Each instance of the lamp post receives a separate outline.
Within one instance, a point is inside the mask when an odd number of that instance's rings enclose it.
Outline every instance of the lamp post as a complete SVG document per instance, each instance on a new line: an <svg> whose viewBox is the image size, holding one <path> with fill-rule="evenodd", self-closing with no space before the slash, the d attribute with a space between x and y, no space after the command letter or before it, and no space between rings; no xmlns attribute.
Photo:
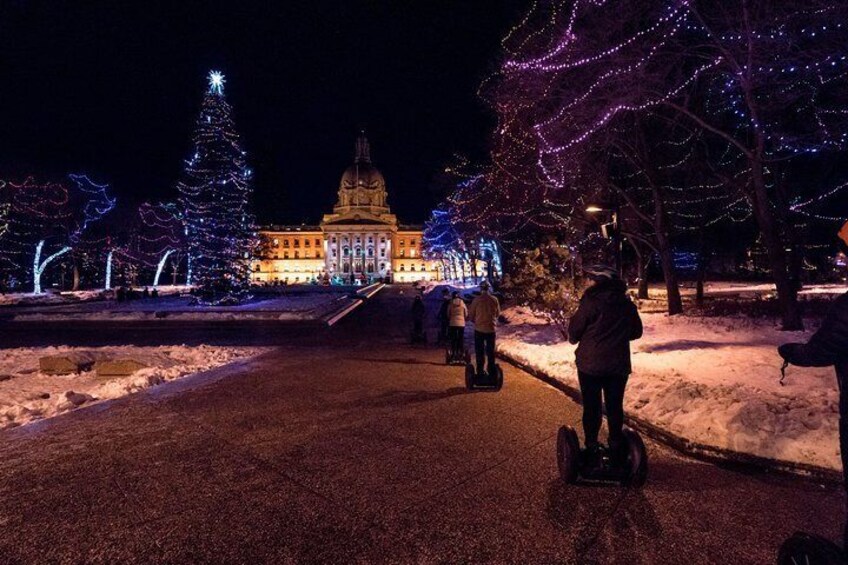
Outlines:
<svg viewBox="0 0 848 565"><path fill-rule="evenodd" d="M585 211L590 214L604 213L605 212L611 213L611 222L613 231L610 238L613 242L615 250L615 268L621 278L623 278L622 267L622 240L620 230L619 219L620 209L617 204L610 206L603 206L591 204L586 207Z"/></svg>

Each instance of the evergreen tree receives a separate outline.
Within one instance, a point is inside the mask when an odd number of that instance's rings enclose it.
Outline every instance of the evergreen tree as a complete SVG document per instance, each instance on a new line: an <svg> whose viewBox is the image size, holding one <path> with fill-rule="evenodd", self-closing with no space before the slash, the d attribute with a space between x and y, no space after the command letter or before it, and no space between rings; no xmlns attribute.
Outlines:
<svg viewBox="0 0 848 565"><path fill-rule="evenodd" d="M246 153L241 149L229 106L224 95L224 76L216 70L209 73L209 87L204 97L193 140L193 153L188 160L178 187L181 206L184 211L185 232L188 250L187 283L197 285L204 300L215 303L237 300L245 296L250 281L250 261L257 242L253 218L249 208L249 202L252 192L251 171L246 162Z"/></svg>

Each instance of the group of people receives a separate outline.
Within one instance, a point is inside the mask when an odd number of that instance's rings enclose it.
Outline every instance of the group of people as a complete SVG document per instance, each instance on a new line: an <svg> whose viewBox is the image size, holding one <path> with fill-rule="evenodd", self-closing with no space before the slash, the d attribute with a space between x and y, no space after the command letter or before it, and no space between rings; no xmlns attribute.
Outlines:
<svg viewBox="0 0 848 565"><path fill-rule="evenodd" d="M495 341L497 320L500 315L500 303L493 293L489 281L483 281L480 286L480 293L474 297L469 307L458 291L451 292L446 289L442 291L442 299L437 316L439 327L439 341L447 343L456 357L463 350L465 327L468 322L474 325L474 343L478 375L495 374ZM425 311L422 296L418 294L413 302L413 334L423 332Z"/></svg>
<svg viewBox="0 0 848 565"><path fill-rule="evenodd" d="M616 269L602 265L584 268L584 274L590 282L568 327L569 342L578 345L575 353L578 378L583 404L583 423L587 461L600 460L600 451L605 448L598 441L605 407L608 418L608 449L613 462L618 454L622 459L624 413L623 404L626 385L632 371L629 342L642 337L643 327L637 308L627 295L627 287ZM835 367L840 398L840 414L839 431L844 483L848 493L848 292L837 299L818 330L807 343L791 343L780 346L777 353L787 362L802 367ZM491 295L488 283L481 284L481 291L468 308L458 293L445 291L438 317L444 338L449 339L454 351L461 351L466 320L474 324L474 340L478 373L482 372L484 356L490 371L495 367L495 330L500 308L497 298ZM838 233L841 249L848 256L848 221ZM844 542L848 548L848 521L844 531ZM422 322L424 310L418 296Z"/></svg>
<svg viewBox="0 0 848 565"><path fill-rule="evenodd" d="M122 302L140 298L144 299L149 298L158 298L159 294L158 290L155 286L152 291L145 286L141 292L136 291L130 287L120 286L115 291L115 300L120 303Z"/></svg>

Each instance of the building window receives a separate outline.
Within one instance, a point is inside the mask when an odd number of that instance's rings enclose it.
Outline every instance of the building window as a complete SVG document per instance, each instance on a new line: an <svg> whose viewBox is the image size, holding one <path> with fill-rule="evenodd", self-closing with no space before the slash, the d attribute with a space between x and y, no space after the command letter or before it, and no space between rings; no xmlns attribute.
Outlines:
<svg viewBox="0 0 848 565"><path fill-rule="evenodd" d="M284 247L289 247L290 244L288 239L285 239L283 243Z"/></svg>
<svg viewBox="0 0 848 565"><path fill-rule="evenodd" d="M295 259L299 259L299 251L295 251L294 253L294 257Z"/></svg>
<svg viewBox="0 0 848 565"><path fill-rule="evenodd" d="M385 237L381 237L380 239L380 243L384 244L386 243L386 239Z"/></svg>
<svg viewBox="0 0 848 565"><path fill-rule="evenodd" d="M367 251L367 253L368 257L372 257L374 256L374 252L373 248L369 247Z"/></svg>
<svg viewBox="0 0 848 565"><path fill-rule="evenodd" d="M386 250L385 249L381 249L380 252L380 256L383 258L385 258L386 254Z"/></svg>
<svg viewBox="0 0 848 565"><path fill-rule="evenodd" d="M405 269L404 265L400 265L400 271L405 271Z"/></svg>
<svg viewBox="0 0 848 565"><path fill-rule="evenodd" d="M279 240L276 238L273 239L273 244L274 246L278 246L279 244Z"/></svg>
<svg viewBox="0 0 848 565"><path fill-rule="evenodd" d="M373 243L373 237L369 236L368 238L368 242L369 244Z"/></svg>
<svg viewBox="0 0 848 565"><path fill-rule="evenodd" d="M321 258L321 254L319 250L318 252L316 249L316 258Z"/></svg>
<svg viewBox="0 0 848 565"><path fill-rule="evenodd" d="M381 263L380 265L380 269L381 271L385 271L386 266L385 263Z"/></svg>
<svg viewBox="0 0 848 565"><path fill-rule="evenodd" d="M255 266L255 272L261 272L261 265L257 263Z"/></svg>
<svg viewBox="0 0 848 565"><path fill-rule="evenodd" d="M416 250L414 249L410 249L410 257L414 257L415 255Z"/></svg>
<svg viewBox="0 0 848 565"><path fill-rule="evenodd" d="M300 245L300 241L299 239L295 239L294 242L294 247L299 247Z"/></svg>
<svg viewBox="0 0 848 565"><path fill-rule="evenodd" d="M305 247L310 247L311 245L311 240L307 238L304 243L305 243Z"/></svg>
<svg viewBox="0 0 848 565"><path fill-rule="evenodd" d="M403 239L402 238L399 242L400 246L405 246L405 240Z"/></svg>
<svg viewBox="0 0 848 565"><path fill-rule="evenodd" d="M349 247L344 247L343 250L343 256L345 257L349 257L350 253L350 251Z"/></svg>
<svg viewBox="0 0 848 565"><path fill-rule="evenodd" d="M409 241L411 246L415 246L416 245L416 241L417 240L413 239Z"/></svg>
<svg viewBox="0 0 848 565"><path fill-rule="evenodd" d="M321 243L321 240L318 238L316 238L315 241L315 245L316 247L320 247Z"/></svg>
<svg viewBox="0 0 848 565"><path fill-rule="evenodd" d="M284 253L284 259L289 259L289 253L290 252L286 251Z"/></svg>
<svg viewBox="0 0 848 565"><path fill-rule="evenodd" d="M401 257L405 257L405 250L403 249L401 249L399 255Z"/></svg>
<svg viewBox="0 0 848 565"><path fill-rule="evenodd" d="M331 239L332 244L335 245L337 241L335 236L334 235Z"/></svg>

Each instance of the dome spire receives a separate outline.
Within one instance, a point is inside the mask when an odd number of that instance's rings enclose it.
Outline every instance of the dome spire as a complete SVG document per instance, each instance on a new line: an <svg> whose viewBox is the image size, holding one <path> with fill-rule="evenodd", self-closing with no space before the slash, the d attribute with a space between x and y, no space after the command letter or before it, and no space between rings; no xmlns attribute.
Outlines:
<svg viewBox="0 0 848 565"><path fill-rule="evenodd" d="M365 130L363 128L356 142L356 152L355 163L371 163L370 152L370 146L366 136Z"/></svg>

